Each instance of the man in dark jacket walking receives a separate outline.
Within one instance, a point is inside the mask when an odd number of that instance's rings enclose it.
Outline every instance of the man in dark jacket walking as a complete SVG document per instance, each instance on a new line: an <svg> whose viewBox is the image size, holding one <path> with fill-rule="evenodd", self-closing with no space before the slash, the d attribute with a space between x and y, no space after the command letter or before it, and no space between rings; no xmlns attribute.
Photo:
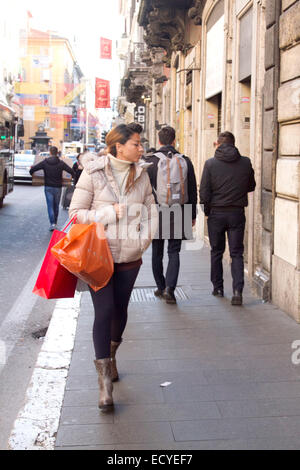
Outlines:
<svg viewBox="0 0 300 470"><path fill-rule="evenodd" d="M64 162L59 159L57 147L52 146L50 149L50 157L31 167L30 172L31 175L38 170L44 170L45 186L45 195L47 204L48 214L50 222L50 226L49 230L51 231L55 230L57 223L59 212L59 206L62 189L62 181L63 171L66 171L74 177L75 175L74 171Z"/></svg>
<svg viewBox="0 0 300 470"><path fill-rule="evenodd" d="M177 283L180 265L180 252L183 239L191 238L192 229L192 225L195 225L197 213L197 192L196 179L193 165L189 157L183 156L187 166L187 186L188 198L187 202L184 206L177 204L176 210L172 211L173 206L169 207L159 206L159 229L158 238L153 240L152 245L152 265L153 273L157 286L157 290L153 293L158 297L162 297L170 304L176 304L176 298L174 293ZM175 131L171 126L166 126L159 131L159 143L161 147L153 156L147 158L147 163L152 163L148 170L154 196L157 203L157 186L158 166L160 159L157 155L161 153L172 160L173 155L179 154L174 147L175 143ZM168 241L168 256L169 260L166 275L164 277L163 268L164 244L166 238ZM180 212L180 217L175 216L178 209Z"/></svg>
<svg viewBox="0 0 300 470"><path fill-rule="evenodd" d="M204 211L208 219L208 230L211 249L211 281L213 285L213 295L223 297L224 293L223 282L223 271L222 260L225 249L225 234L227 234L231 259L232 259L231 270L233 281L233 290L232 305L242 305L242 294L244 286L244 246L245 216L244 209L248 204L248 192L254 191L256 184L250 158L241 156L235 145L235 136L229 132L219 134L214 157L206 161L203 172L200 187L200 204L204 204Z"/></svg>

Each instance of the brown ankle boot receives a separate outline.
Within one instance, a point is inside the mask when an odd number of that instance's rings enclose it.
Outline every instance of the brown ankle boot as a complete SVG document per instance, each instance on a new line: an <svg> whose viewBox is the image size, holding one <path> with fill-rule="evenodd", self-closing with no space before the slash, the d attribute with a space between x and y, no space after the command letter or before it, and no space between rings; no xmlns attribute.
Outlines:
<svg viewBox="0 0 300 470"><path fill-rule="evenodd" d="M115 355L116 357L116 352L122 341L121 342L117 342L111 341L111 378L112 382L115 382L119 380L119 377L117 368L116 364L116 360Z"/></svg>
<svg viewBox="0 0 300 470"><path fill-rule="evenodd" d="M113 406L113 399L112 394L113 390L113 386L111 378L111 369L110 358L103 359L97 360L94 361L98 375L98 380L100 392L99 404L99 408L104 411L110 410Z"/></svg>

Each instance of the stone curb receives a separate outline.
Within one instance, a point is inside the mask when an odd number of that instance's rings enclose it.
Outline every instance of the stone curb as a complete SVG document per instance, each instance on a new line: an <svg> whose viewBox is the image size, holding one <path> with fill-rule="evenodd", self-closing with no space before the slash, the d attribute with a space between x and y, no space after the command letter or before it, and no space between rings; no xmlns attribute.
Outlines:
<svg viewBox="0 0 300 470"><path fill-rule="evenodd" d="M45 339L37 360L25 398L25 403L16 420L8 442L9 450L54 450L55 443L64 396L66 383L72 355L75 339L78 318L80 311L81 293L76 292L74 299L63 299L57 301Z"/></svg>

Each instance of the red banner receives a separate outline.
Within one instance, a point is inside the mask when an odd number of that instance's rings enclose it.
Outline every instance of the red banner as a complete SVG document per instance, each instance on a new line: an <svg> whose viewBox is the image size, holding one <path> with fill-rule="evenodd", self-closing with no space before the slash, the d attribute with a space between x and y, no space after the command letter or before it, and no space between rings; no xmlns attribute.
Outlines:
<svg viewBox="0 0 300 470"><path fill-rule="evenodd" d="M110 108L110 82L102 79L96 78L96 85L95 89L96 93L95 100L95 107L96 109L103 108Z"/></svg>
<svg viewBox="0 0 300 470"><path fill-rule="evenodd" d="M103 59L112 59L112 40L107 39L103 38L100 38L100 58Z"/></svg>

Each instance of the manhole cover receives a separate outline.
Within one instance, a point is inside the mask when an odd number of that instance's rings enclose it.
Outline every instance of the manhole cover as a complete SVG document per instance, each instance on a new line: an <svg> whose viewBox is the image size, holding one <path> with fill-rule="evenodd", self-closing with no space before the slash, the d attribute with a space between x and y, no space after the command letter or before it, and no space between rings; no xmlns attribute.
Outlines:
<svg viewBox="0 0 300 470"><path fill-rule="evenodd" d="M154 294L155 287L150 287L152 288L134 288L131 297L130 302L158 302L162 299L157 298ZM177 287L175 291L175 295L178 300L188 300L188 297L181 287Z"/></svg>

